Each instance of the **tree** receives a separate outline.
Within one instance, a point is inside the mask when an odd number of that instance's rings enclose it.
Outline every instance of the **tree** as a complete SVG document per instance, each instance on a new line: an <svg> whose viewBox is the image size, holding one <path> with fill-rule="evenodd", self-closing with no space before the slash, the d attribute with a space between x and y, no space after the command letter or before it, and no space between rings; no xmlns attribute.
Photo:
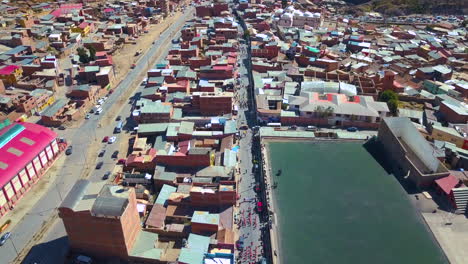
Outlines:
<svg viewBox="0 0 468 264"><path fill-rule="evenodd" d="M288 1L286 0L282 0L281 2L283 10L284 9L287 7Z"/></svg>
<svg viewBox="0 0 468 264"><path fill-rule="evenodd" d="M78 47L77 52L79 56L79 61L82 63L88 63L90 60L90 58L87 52L84 48L79 48Z"/></svg>
<svg viewBox="0 0 468 264"><path fill-rule="evenodd" d="M321 118L323 118L331 116L334 112L334 111L333 107L330 106L326 108L322 106L317 106L314 110L315 113Z"/></svg>
<svg viewBox="0 0 468 264"><path fill-rule="evenodd" d="M380 101L386 102L389 108L390 111L394 116L395 114L396 116L399 103L398 95L393 91L391 90L386 90L380 94Z"/></svg>
<svg viewBox="0 0 468 264"><path fill-rule="evenodd" d="M394 115L396 115L397 114L399 101L394 99L392 99L388 101L387 104L391 113Z"/></svg>
<svg viewBox="0 0 468 264"><path fill-rule="evenodd" d="M92 46L91 45L88 49L89 53L89 57L90 61L92 61L96 60L96 51L94 47Z"/></svg>
<svg viewBox="0 0 468 264"><path fill-rule="evenodd" d="M380 101L387 102L391 100L398 100L398 96L394 91L390 90L386 90L380 94Z"/></svg>
<svg viewBox="0 0 468 264"><path fill-rule="evenodd" d="M248 40L250 36L250 33L247 29L244 33L244 39L247 40Z"/></svg>

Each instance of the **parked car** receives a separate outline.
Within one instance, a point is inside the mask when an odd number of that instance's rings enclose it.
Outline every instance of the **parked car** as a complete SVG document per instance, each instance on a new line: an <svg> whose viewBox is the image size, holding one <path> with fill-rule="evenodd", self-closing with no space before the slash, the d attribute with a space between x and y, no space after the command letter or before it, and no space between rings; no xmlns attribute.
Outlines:
<svg viewBox="0 0 468 264"><path fill-rule="evenodd" d="M259 191L260 193L261 188L259 183L256 183L254 187L254 191L258 193Z"/></svg>
<svg viewBox="0 0 468 264"><path fill-rule="evenodd" d="M108 139L108 143L111 144L115 142L116 141L116 137L114 136L113 136Z"/></svg>
<svg viewBox="0 0 468 264"><path fill-rule="evenodd" d="M123 159L119 159L117 163L118 164L125 164L126 163L126 159L122 158Z"/></svg>
<svg viewBox="0 0 468 264"><path fill-rule="evenodd" d="M112 172L108 171L103 175L102 179L105 180L107 180L111 174L111 173Z"/></svg>
<svg viewBox="0 0 468 264"><path fill-rule="evenodd" d="M109 138L109 136L105 136L102 141L103 142L108 142Z"/></svg>
<svg viewBox="0 0 468 264"><path fill-rule="evenodd" d="M262 202L258 201L260 202L257 202L257 204L256 208L257 212L262 212L263 210L263 206Z"/></svg>
<svg viewBox="0 0 468 264"><path fill-rule="evenodd" d="M66 129L65 126L59 126L58 129L61 130L65 130Z"/></svg>
<svg viewBox="0 0 468 264"><path fill-rule="evenodd" d="M348 127L347 130L349 132L355 132L359 130L355 127Z"/></svg>
<svg viewBox="0 0 468 264"><path fill-rule="evenodd" d="M306 131L310 131L315 132L319 129L315 126L307 126Z"/></svg>
<svg viewBox="0 0 468 264"><path fill-rule="evenodd" d="M101 169L103 165L103 164L102 160L101 162L97 163L96 168L97 169Z"/></svg>
<svg viewBox="0 0 468 264"><path fill-rule="evenodd" d="M120 121L121 120L121 116L117 116L116 119L116 121Z"/></svg>
<svg viewBox="0 0 468 264"><path fill-rule="evenodd" d="M106 151L105 149L102 149L99 153L98 155L99 157L103 157Z"/></svg>
<svg viewBox="0 0 468 264"><path fill-rule="evenodd" d="M85 119L90 119L90 114L86 114Z"/></svg>
<svg viewBox="0 0 468 264"><path fill-rule="evenodd" d="M5 234L0 237L0 246L3 246L6 242L11 236L11 232L6 232Z"/></svg>
<svg viewBox="0 0 468 264"><path fill-rule="evenodd" d="M119 151L114 151L111 157L115 159L118 157Z"/></svg>
<svg viewBox="0 0 468 264"><path fill-rule="evenodd" d="M66 149L65 154L67 155L71 155L72 153L72 148L73 150L72 146L70 146Z"/></svg>

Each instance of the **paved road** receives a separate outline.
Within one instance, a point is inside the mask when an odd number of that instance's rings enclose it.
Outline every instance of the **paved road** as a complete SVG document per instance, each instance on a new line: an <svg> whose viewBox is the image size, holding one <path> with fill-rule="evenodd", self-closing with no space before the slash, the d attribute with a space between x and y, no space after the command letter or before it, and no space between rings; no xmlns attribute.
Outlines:
<svg viewBox="0 0 468 264"><path fill-rule="evenodd" d="M255 176L252 172L253 165L252 148L252 139L253 133L250 127L247 131L241 131L242 137L240 141L239 162L239 167L241 175L241 180L238 186L238 192L240 196L240 201L238 213L235 217L239 227L239 234L240 240L243 240L244 248L239 251L238 260L241 263L257 263L260 259L262 252L261 233L260 228L262 224L258 215L255 210L257 198L257 194L254 190L256 181ZM240 84L237 88L236 95L240 106L238 120L238 127L242 124L252 124L251 120L248 119L254 116L250 114L248 106L252 104L248 91L249 87L248 70L248 66L245 64L249 58L247 54L247 46L244 44L240 44L239 59L241 63L239 70L240 80ZM242 37L243 31L239 25L239 32Z"/></svg>
<svg viewBox="0 0 468 264"><path fill-rule="evenodd" d="M170 42L174 34L186 21L192 17L193 7L186 9L186 16L182 16L166 30L144 56L138 61L134 70L130 71L127 77L117 86L115 91L109 98L103 106L103 115L93 115L91 119L85 121L80 127L59 131L59 135L66 138L73 147L73 154L67 157L64 167L60 171L56 183L36 204L20 223L11 231L12 235L8 242L0 248L0 263L11 263L17 255L28 243L31 239L41 228L46 223L50 224L51 219L56 213L56 209L75 183L89 166L94 168L97 161L90 164L86 163L89 148L91 144L105 145L101 141L104 136L112 134L115 122L108 126L100 128L99 124L103 119L104 114L116 103L123 104L120 98L132 85L133 81L137 79L141 72L145 72L146 67L158 59L164 58L167 53L167 49L156 59L156 55L160 52L161 46ZM67 247L65 233L61 221L57 221L51 229L49 234L43 243L33 249L23 263L57 263L57 259L61 258ZM100 181L103 173L113 168L115 161L111 160L110 156L120 143L118 135L115 144L105 144L106 152L105 157L97 159L105 162L104 166L99 170L92 169L89 180L94 181ZM125 102L124 108L119 112L122 116L129 116L131 105Z"/></svg>

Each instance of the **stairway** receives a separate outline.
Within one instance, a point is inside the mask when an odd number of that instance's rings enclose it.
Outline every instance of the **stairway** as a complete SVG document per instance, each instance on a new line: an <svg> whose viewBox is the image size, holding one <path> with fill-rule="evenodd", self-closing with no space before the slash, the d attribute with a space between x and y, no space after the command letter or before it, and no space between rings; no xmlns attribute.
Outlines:
<svg viewBox="0 0 468 264"><path fill-rule="evenodd" d="M457 208L458 211L464 214L466 211L466 210L468 203L468 187L464 187L460 188L456 188L452 189L454 196L455 201Z"/></svg>

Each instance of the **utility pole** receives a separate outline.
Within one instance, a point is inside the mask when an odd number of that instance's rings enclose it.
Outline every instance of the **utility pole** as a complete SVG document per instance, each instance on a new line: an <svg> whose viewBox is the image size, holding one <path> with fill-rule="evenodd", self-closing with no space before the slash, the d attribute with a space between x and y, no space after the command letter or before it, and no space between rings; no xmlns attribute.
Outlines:
<svg viewBox="0 0 468 264"><path fill-rule="evenodd" d="M19 254L19 253L13 241L13 237L9 237L11 238L8 240L10 240L14 250L15 250L16 256L16 258Z"/></svg>

